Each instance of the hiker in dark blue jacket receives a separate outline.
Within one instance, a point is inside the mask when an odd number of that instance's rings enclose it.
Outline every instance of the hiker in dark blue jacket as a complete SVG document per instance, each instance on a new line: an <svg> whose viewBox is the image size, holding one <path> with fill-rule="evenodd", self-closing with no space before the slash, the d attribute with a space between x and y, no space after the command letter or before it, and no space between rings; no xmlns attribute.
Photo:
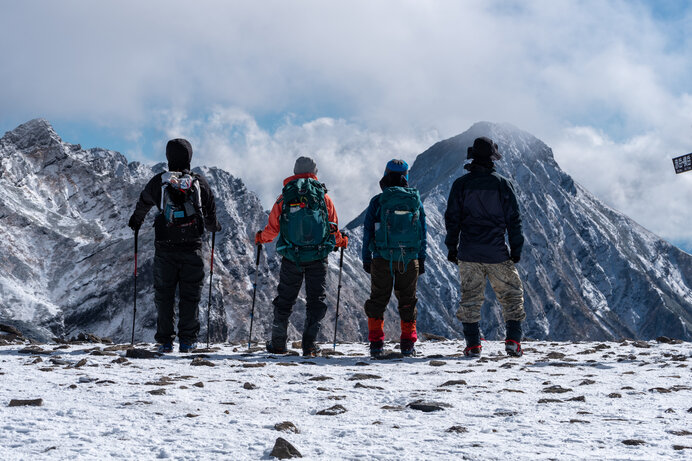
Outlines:
<svg viewBox="0 0 692 461"><path fill-rule="evenodd" d="M522 233L520 212L513 185L510 180L496 173L493 162L501 158L497 145L486 136L475 139L473 146L468 148L468 157L473 161L463 167L470 172L457 179L452 185L445 214L446 236L445 243L448 249L448 260L459 265L462 294L457 316L462 322L467 345L465 355L479 356L481 352L480 332L479 325L487 276L502 308L506 326L505 349L508 355L519 356L523 354L520 344L522 334L521 323L526 317L523 305L523 287L515 266L520 260L524 239ZM506 232L509 248L505 242Z"/></svg>
<svg viewBox="0 0 692 461"><path fill-rule="evenodd" d="M365 216L362 256L364 270L371 275L371 294L364 307L368 318L368 335L371 357L378 358L383 354L384 334L384 314L393 289L399 304L398 306L401 322L400 348L403 355L410 356L415 354L417 305L416 287L418 276L425 272L426 242L426 226L424 209L417 189L408 187L408 164L402 160L393 159L387 165L380 186L383 192L372 198Z"/></svg>

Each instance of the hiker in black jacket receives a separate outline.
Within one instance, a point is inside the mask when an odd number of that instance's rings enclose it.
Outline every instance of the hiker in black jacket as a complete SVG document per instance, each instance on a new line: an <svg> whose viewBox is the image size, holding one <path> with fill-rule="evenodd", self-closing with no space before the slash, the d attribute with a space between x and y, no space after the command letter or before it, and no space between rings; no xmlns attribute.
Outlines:
<svg viewBox="0 0 692 461"><path fill-rule="evenodd" d="M445 214L446 236L445 243L448 249L448 260L459 265L462 294L457 316L462 322L467 346L464 352L467 356L480 356L481 346L479 325L487 276L502 308L506 326L505 349L508 355L520 357L523 353L520 343L522 335L521 323L526 317L523 305L523 287L515 266L520 260L524 239L522 233L520 212L513 185L510 180L496 173L493 162L501 158L497 145L486 136L475 139L473 146L468 148L468 156L473 161L463 167L470 172L455 181L451 189ZM508 237L509 250L505 242L505 231Z"/></svg>
<svg viewBox="0 0 692 461"><path fill-rule="evenodd" d="M179 351L189 352L195 349L200 325L198 319L198 305L201 298L204 276L204 262L202 256L202 238L205 229L212 232L219 232L222 228L217 221L214 196L208 183L202 175L190 172L190 165L193 151L190 143L184 139L174 139L167 142L166 151L169 171L157 174L150 180L141 193L134 212L127 225L136 231L140 228L148 211L155 205L159 212L154 221L155 233L154 284L156 306L158 315L155 339L159 345L159 353L171 352L175 336L174 319L175 291L179 288L179 318L178 325Z"/></svg>

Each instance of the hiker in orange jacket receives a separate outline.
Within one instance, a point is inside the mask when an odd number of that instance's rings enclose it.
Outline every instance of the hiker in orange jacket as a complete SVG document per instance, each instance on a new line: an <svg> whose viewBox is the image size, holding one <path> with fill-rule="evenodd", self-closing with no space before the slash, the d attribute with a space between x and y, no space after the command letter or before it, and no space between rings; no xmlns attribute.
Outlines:
<svg viewBox="0 0 692 461"><path fill-rule="evenodd" d="M299 157L295 163L294 175L285 179L282 193L277 199L270 213L267 226L256 234L255 244L271 243L278 236L276 251L283 256L281 264L277 297L273 300L274 312L271 340L267 342L267 350L272 353L282 354L287 352L286 346L288 322L294 304L298 296L304 277L306 289L306 317L302 339L303 356L317 356L321 350L316 343L321 321L326 313L326 278L328 266L328 254L337 247L347 247L348 239L338 229L338 220L334 204L326 192L326 187L317 180L317 165L310 157Z"/></svg>

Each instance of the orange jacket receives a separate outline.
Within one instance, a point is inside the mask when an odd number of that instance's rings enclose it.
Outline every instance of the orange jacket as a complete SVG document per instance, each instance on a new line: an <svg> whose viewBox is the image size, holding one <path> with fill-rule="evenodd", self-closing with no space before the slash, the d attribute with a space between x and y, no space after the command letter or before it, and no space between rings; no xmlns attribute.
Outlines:
<svg viewBox="0 0 692 461"><path fill-rule="evenodd" d="M281 194L277 199L270 213L267 226L257 234L255 242L261 244L272 242L278 235L280 231L280 225L279 218L282 210L283 198ZM338 217L333 202L329 196L325 193L325 201L328 212L328 221L335 224L336 229L333 233L335 237L336 247L346 247L348 242L348 238L342 235L338 228ZM283 183L284 186L294 180L301 178L311 178L317 180L317 175L310 173L303 173L286 178Z"/></svg>

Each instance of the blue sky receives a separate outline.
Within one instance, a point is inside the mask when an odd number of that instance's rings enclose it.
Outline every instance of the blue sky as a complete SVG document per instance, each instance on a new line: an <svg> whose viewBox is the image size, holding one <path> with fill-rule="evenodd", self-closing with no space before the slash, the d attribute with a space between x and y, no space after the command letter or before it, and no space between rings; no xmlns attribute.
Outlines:
<svg viewBox="0 0 692 461"><path fill-rule="evenodd" d="M19 2L0 0L0 133L37 116L47 118L66 141L118 150L132 160L155 162L161 160L168 137L187 136L195 147L197 164L218 165L239 176L269 207L297 154L315 155L344 222L354 217L377 190L377 179L387 159L401 156L409 161L433 143L464 131L476 121L510 122L549 143L561 167L605 202L688 251L692 251L692 174L673 176L670 157L692 151L692 6L684 1L350 1L146 1L45 1Z"/></svg>

